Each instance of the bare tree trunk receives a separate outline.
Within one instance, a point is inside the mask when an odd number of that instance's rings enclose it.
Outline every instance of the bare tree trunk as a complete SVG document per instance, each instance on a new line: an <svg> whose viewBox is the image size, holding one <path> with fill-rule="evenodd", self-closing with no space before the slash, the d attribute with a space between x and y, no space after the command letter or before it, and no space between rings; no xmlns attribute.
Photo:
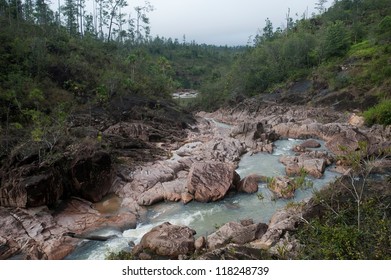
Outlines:
<svg viewBox="0 0 391 280"><path fill-rule="evenodd" d="M103 35L103 9L102 0L99 3L99 26L100 32L99 30L100 36L100 37L103 41L104 36Z"/></svg>
<svg viewBox="0 0 391 280"><path fill-rule="evenodd" d="M108 41L112 40L111 39L111 34L113 21L116 13L115 12L117 8L117 7L121 0L117 0L117 1L114 6L111 12L110 24L109 25Z"/></svg>
<svg viewBox="0 0 391 280"><path fill-rule="evenodd" d="M61 26L61 9L60 0L58 0L58 25Z"/></svg>
<svg viewBox="0 0 391 280"><path fill-rule="evenodd" d="M93 0L93 20L94 30L96 34L98 33L97 20L97 13L96 0Z"/></svg>
<svg viewBox="0 0 391 280"><path fill-rule="evenodd" d="M286 36L288 36L289 29L290 17L290 8L288 8L288 11L286 17L287 24L286 31Z"/></svg>

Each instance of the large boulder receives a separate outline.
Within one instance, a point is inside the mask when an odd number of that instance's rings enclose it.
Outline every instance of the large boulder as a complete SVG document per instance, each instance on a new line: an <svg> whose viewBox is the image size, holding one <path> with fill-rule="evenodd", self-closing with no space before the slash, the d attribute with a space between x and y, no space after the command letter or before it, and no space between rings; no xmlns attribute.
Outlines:
<svg viewBox="0 0 391 280"><path fill-rule="evenodd" d="M229 243L244 244L252 241L259 237L266 231L267 227L265 224L257 224L251 223L249 224L233 222L229 222L221 227L215 232L207 237L208 248L212 250L223 247Z"/></svg>
<svg viewBox="0 0 391 280"><path fill-rule="evenodd" d="M216 201L223 198L231 187L233 187L233 184L236 172L235 171L235 167L231 164L227 163L215 162L197 162L192 165L189 173L187 181L187 188L188 192L194 196L195 200L201 202L205 202Z"/></svg>
<svg viewBox="0 0 391 280"><path fill-rule="evenodd" d="M286 166L285 171L288 176L298 176L302 175L303 170L307 174L316 178L320 178L323 176L326 166L329 166L334 160L333 156L328 153L324 151L313 151L311 152L307 152L303 153L298 156L284 156L280 157L279 161Z"/></svg>
<svg viewBox="0 0 391 280"><path fill-rule="evenodd" d="M303 161L303 169L310 175L316 178L320 178L322 177L326 167L326 161L323 159L309 159Z"/></svg>
<svg viewBox="0 0 391 280"><path fill-rule="evenodd" d="M175 178L175 174L178 170L174 169L165 162L155 162L157 163L147 165L140 168L133 172L132 181L129 186L121 190L121 195L125 197L131 196L135 194L139 195L158 185L158 183L162 183L170 181Z"/></svg>
<svg viewBox="0 0 391 280"><path fill-rule="evenodd" d="M184 255L189 255L195 252L195 245L194 247L195 240L194 236L196 232L188 227L182 226L173 225L168 222L166 222L154 228L143 236L139 244L133 248L132 253L137 257L143 253L153 254L162 257L173 259L178 259L179 256Z"/></svg>
<svg viewBox="0 0 391 280"><path fill-rule="evenodd" d="M259 175L255 174L251 174L243 178L239 183L238 190L239 192L250 193L256 193L258 190L258 185L262 180L263 182L263 177Z"/></svg>
<svg viewBox="0 0 391 280"><path fill-rule="evenodd" d="M203 155L208 159L213 161L230 162L235 162L240 160L240 158L246 151L245 145L239 140L228 137L224 138L218 138L214 139L205 145L205 149L203 149Z"/></svg>
<svg viewBox="0 0 391 280"><path fill-rule="evenodd" d="M185 189L186 185L186 178L178 178L178 179L162 183L158 183L153 187L140 195L137 201L139 205L143 206L147 206L163 201L169 201L176 202L183 199L185 203L187 200L184 195L187 193Z"/></svg>
<svg viewBox="0 0 391 280"><path fill-rule="evenodd" d="M326 167L326 161L323 159L306 159L304 160L287 164L285 170L287 175L290 176L299 176L301 175L303 171L307 174L313 177L318 179L322 177Z"/></svg>
<svg viewBox="0 0 391 280"><path fill-rule="evenodd" d="M111 187L111 158L110 154L95 146L83 142L78 145L72 146L61 156L57 160L48 159L42 162L37 159L29 162L20 161L17 167L10 168L10 170L5 172L1 179L0 196L0 205L3 206L24 208L55 205L62 198L66 198L72 196L77 196L95 202L100 200L107 194Z"/></svg>
<svg viewBox="0 0 391 280"><path fill-rule="evenodd" d="M297 145L293 147L293 151L298 152L304 152L308 149L320 148L321 146L321 145L318 141L311 139L304 142L299 145Z"/></svg>
<svg viewBox="0 0 391 280"><path fill-rule="evenodd" d="M337 155L343 155L360 149L360 143L370 143L368 136L363 133L363 132L356 128L346 127L341 127L341 133L335 134L327 141L326 146L330 151Z"/></svg>
<svg viewBox="0 0 391 280"><path fill-rule="evenodd" d="M52 205L56 203L64 193L64 187L62 170L58 168L57 164L50 166L39 166L36 164L29 164L12 170L3 178L0 190L0 205L8 207L20 207L24 208L31 207L36 207L46 205Z"/></svg>

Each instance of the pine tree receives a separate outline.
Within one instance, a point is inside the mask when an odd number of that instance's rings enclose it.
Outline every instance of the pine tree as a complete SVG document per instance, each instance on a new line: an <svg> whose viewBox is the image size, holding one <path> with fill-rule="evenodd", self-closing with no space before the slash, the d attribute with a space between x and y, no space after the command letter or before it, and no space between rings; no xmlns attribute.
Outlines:
<svg viewBox="0 0 391 280"><path fill-rule="evenodd" d="M68 31L71 35L76 35L78 32L79 25L78 24L78 7L76 3L76 0L65 0L65 4L62 8L62 12L65 18L66 23L66 27Z"/></svg>
<svg viewBox="0 0 391 280"><path fill-rule="evenodd" d="M347 29L342 21L337 21L328 27L326 31L325 46L325 51L326 57L337 56L343 56L349 48L350 44L350 36Z"/></svg>
<svg viewBox="0 0 391 280"><path fill-rule="evenodd" d="M325 6L325 4L329 1L325 0L318 0L318 1L315 5L315 9L318 10L319 14L320 14L324 13L326 9Z"/></svg>
<svg viewBox="0 0 391 280"><path fill-rule="evenodd" d="M37 24L39 25L43 25L44 26L49 24L52 18L52 14L53 14L48 5L49 4L46 4L45 0L36 0L34 16Z"/></svg>
<svg viewBox="0 0 391 280"><path fill-rule="evenodd" d="M109 14L108 38L106 39L109 41L111 40L113 28L113 24L115 24L119 26L122 25L123 21L122 20L123 14L121 14L120 9L127 6L127 2L124 0L109 0L108 4L110 13Z"/></svg>
<svg viewBox="0 0 391 280"><path fill-rule="evenodd" d="M33 23L34 19L34 5L32 0L25 0L24 4L23 5L24 17L25 21L30 22L28 23Z"/></svg>

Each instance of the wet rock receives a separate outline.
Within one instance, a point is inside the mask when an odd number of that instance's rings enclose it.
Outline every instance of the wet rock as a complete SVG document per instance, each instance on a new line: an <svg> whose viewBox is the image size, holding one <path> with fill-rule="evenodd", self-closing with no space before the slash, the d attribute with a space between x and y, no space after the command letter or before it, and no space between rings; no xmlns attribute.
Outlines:
<svg viewBox="0 0 391 280"><path fill-rule="evenodd" d="M150 254L143 252L139 254L138 258L141 260L152 260L152 256Z"/></svg>
<svg viewBox="0 0 391 280"><path fill-rule="evenodd" d="M250 174L239 182L238 189L239 192L250 193L256 193L258 190L258 185L262 180L262 176L255 174Z"/></svg>
<svg viewBox="0 0 391 280"><path fill-rule="evenodd" d="M281 122L283 123L276 124L273 128L277 134L278 134L282 137L291 138L301 139L302 138L321 138L323 137L319 136L322 126L322 124L316 123L315 122L308 124L295 123L291 123Z"/></svg>
<svg viewBox="0 0 391 280"><path fill-rule="evenodd" d="M173 225L167 222L154 228L143 236L140 242L140 244L135 247L132 252L136 257L142 253L146 251L152 254L162 257L166 257L172 259L178 259L178 256L183 255L189 255L195 252L195 248L194 244L195 240L194 235L197 232L187 227Z"/></svg>
<svg viewBox="0 0 391 280"><path fill-rule="evenodd" d="M253 219L243 219L245 220L241 220L240 223L242 226L248 226L254 224L254 223Z"/></svg>
<svg viewBox="0 0 391 280"><path fill-rule="evenodd" d="M188 204L190 202L194 199L194 196L186 192L187 193L182 193L181 195L181 199L184 204Z"/></svg>
<svg viewBox="0 0 391 280"><path fill-rule="evenodd" d="M187 183L187 189L189 193L193 195L195 200L201 202L205 202L216 201L224 197L233 184L234 179L235 175L235 167L231 164L227 163L215 162L198 162L194 163L189 173Z"/></svg>
<svg viewBox="0 0 391 280"><path fill-rule="evenodd" d="M325 170L326 165L326 161L323 159L307 159L291 163L286 166L285 170L287 175L290 176L301 176L303 171L307 174L315 178L320 178L322 177Z"/></svg>

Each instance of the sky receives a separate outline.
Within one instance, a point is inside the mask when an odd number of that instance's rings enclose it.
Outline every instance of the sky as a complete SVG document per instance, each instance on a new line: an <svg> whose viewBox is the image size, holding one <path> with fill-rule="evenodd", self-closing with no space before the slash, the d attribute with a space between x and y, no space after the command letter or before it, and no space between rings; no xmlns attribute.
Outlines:
<svg viewBox="0 0 391 280"><path fill-rule="evenodd" d="M186 42L194 41L199 44L228 45L228 46L247 45L250 36L255 36L258 30L262 30L265 25L265 21L268 17L273 24L274 28L283 27L286 16L290 8L290 16L294 19L301 18L304 13L311 15L315 10L315 4L319 0L149 0L150 4L156 9L148 14L150 20L151 34L153 37L158 36L167 38L178 39L181 43L185 34ZM133 11L133 6L141 6L146 2L143 0L128 0L129 6L127 11ZM330 6L331 0L325 5Z"/></svg>

